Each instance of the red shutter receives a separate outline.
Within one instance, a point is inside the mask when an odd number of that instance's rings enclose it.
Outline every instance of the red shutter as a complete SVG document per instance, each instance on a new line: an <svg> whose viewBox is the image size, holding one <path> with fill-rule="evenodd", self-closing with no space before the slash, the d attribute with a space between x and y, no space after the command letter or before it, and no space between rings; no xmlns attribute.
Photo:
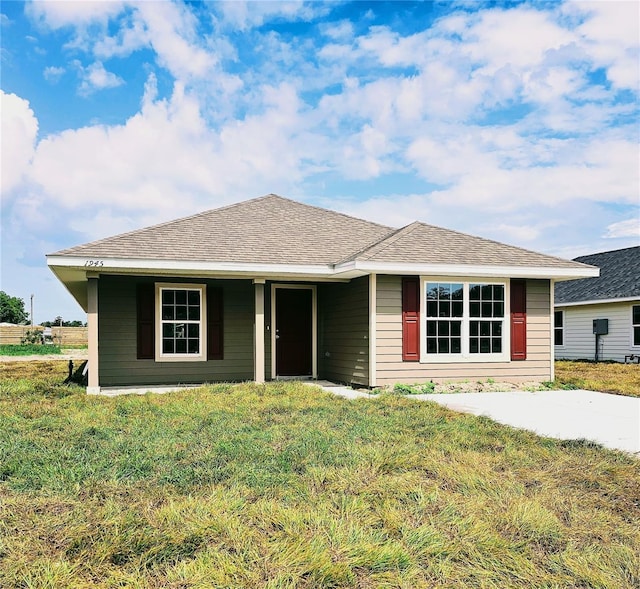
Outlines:
<svg viewBox="0 0 640 589"><path fill-rule="evenodd" d="M155 359L155 287L153 283L142 283L137 285L137 359Z"/></svg>
<svg viewBox="0 0 640 589"><path fill-rule="evenodd" d="M418 277L404 277L402 280L402 316L403 338L403 361L419 361L420 355L420 321L419 312L420 308L419 285L419 281Z"/></svg>
<svg viewBox="0 0 640 589"><path fill-rule="evenodd" d="M511 360L526 360L526 281L519 279L512 279L510 286L511 326Z"/></svg>
<svg viewBox="0 0 640 589"><path fill-rule="evenodd" d="M208 316L207 325L207 360L219 360L223 359L223 293L222 288L207 287L207 312Z"/></svg>

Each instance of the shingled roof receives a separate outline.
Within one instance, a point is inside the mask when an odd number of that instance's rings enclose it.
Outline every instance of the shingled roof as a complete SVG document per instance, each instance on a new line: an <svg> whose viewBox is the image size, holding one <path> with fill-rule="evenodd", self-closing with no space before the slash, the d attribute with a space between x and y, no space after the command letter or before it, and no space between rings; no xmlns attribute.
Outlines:
<svg viewBox="0 0 640 589"><path fill-rule="evenodd" d="M578 279L573 281L558 283L555 288L555 301L556 305L593 301L640 297L640 245L627 248L603 252L577 257L574 261L600 267L600 277Z"/></svg>
<svg viewBox="0 0 640 589"><path fill-rule="evenodd" d="M153 260L269 264L316 265L334 266L341 263L356 262L419 264L500 266L569 269L586 268L581 264L418 222L397 229L270 194L266 196L203 212L195 215L59 251L49 256L66 257Z"/></svg>
<svg viewBox="0 0 640 589"><path fill-rule="evenodd" d="M284 264L315 264L330 265L375 242L392 232L392 228L332 211L304 204L272 194L266 196L203 212L195 215L59 251L51 255L68 256L150 259L157 260Z"/></svg>

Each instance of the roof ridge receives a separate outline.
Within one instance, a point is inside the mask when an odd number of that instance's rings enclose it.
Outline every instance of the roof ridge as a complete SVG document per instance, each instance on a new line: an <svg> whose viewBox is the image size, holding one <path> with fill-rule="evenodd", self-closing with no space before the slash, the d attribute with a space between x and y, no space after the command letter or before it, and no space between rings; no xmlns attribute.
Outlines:
<svg viewBox="0 0 640 589"><path fill-rule="evenodd" d="M382 252L389 247L399 239L407 234L412 232L418 222L417 220L411 223L395 230L359 252L353 255L350 259L356 259L362 257L365 253L369 253L371 255Z"/></svg>
<svg viewBox="0 0 640 589"><path fill-rule="evenodd" d="M640 249L640 245L635 245L637 246L632 246L599 252L595 252L590 254L585 254L572 259L575 261L579 260L581 258L585 258L604 255L609 254L613 254L621 252L628 250Z"/></svg>

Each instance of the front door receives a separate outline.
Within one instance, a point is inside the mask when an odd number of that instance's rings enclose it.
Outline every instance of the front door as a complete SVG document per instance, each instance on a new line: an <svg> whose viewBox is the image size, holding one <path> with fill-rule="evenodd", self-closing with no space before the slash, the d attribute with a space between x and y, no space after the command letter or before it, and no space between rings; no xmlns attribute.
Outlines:
<svg viewBox="0 0 640 589"><path fill-rule="evenodd" d="M313 290L308 288L276 288L275 293L276 303L275 307L276 321L275 341L276 371L276 376L312 376L313 332Z"/></svg>

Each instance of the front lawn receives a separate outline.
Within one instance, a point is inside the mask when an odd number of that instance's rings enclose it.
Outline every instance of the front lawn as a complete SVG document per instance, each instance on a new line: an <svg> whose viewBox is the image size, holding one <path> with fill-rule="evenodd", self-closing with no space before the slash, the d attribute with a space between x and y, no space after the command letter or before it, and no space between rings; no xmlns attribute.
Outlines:
<svg viewBox="0 0 640 589"><path fill-rule="evenodd" d="M495 424L488 419L453 413L439 406L391 395L353 402L298 383L216 385L182 393L111 398L85 396L84 389L57 385L66 374L66 363L58 361L1 372L0 383L0 587L281 588L375 587L611 587L640 587L640 461L589 443L555 441Z"/></svg>
<svg viewBox="0 0 640 589"><path fill-rule="evenodd" d="M571 361L562 360L555 362L555 371L556 383L576 388L640 397L640 364L626 364L611 362Z"/></svg>

